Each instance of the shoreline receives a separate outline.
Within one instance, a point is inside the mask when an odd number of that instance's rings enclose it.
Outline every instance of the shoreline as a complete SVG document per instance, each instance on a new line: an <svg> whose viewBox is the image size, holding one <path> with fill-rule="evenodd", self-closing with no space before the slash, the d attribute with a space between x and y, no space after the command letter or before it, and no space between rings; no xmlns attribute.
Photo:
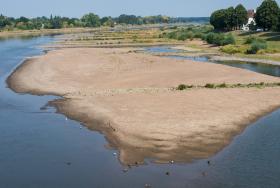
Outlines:
<svg viewBox="0 0 280 188"><path fill-rule="evenodd" d="M118 149L120 152L119 160L124 164L133 164L133 161L140 163L147 158L155 158L155 162L164 163L174 159L175 162L191 162L192 160L206 158L215 154L220 151L232 141L236 135L240 134L248 125L265 115L279 108L280 104L275 104L274 99L278 99L279 89L275 88L265 89L229 89L213 90L205 89L181 92L178 91L165 93L160 92L151 94L141 93L126 93L118 95L106 96L97 96L85 95L91 91L95 91L90 88L86 90L76 90L81 93L69 96L63 92L70 89L55 92L56 96L67 97L50 103L57 107L57 112L64 114L68 117L82 122L90 129L101 132L106 138L111 146ZM217 104L216 95L235 98L241 94L250 101L252 97L269 96L264 101L268 100L270 105L259 102L258 105L260 109L256 111L254 107L245 107L252 112L238 121L235 120L234 126L222 127L214 124L207 128L201 130L192 126L183 129L176 125L165 130L167 126L174 124L183 125L186 117L192 118L189 121L195 120L193 125L200 124L205 126L215 119L219 122L224 122L223 118L219 120L220 112L223 117L228 117L222 110L217 114L214 109L218 110L222 106L228 106L225 110L231 112L235 105L224 98L222 104ZM10 88L16 92L38 94L43 95L47 94L53 94L54 89L49 88L47 93L42 84L49 84L34 74L30 79L34 77L41 82L39 89L28 88L26 80L19 82L19 78L27 72L31 74L28 69L35 70L41 66L45 66L52 69L57 64L53 62L53 59L63 52L65 53L68 49L56 50L27 62L23 63L8 77L7 82ZM125 57L134 60L140 59L139 62L145 63L143 75L154 77L149 74L149 69L154 71L163 66L168 65L170 60L163 60L166 58L153 57L148 55L138 54L125 54ZM242 72L243 78L242 80L246 82L246 75L253 75L261 79L275 81L270 77L257 74L242 70L243 71L212 64L207 68L233 71L240 73ZM136 73L143 69L142 65L135 64L135 70L127 65L124 60L115 71L124 71L123 74L130 74L126 69L130 70ZM102 56L107 53L112 51L112 49L94 49L94 53L91 49L78 49L85 54L90 54L85 56L95 56L97 52ZM111 57L123 58L124 49L119 49ZM208 119L208 123L203 121L195 114L200 112ZM184 63L191 61L174 61L171 62L180 67L185 65ZM155 61L163 61L160 63L155 63L155 70L148 62L152 60ZM132 126L131 121L135 123L134 128L130 128L121 124L127 122ZM105 68L114 67L116 62L120 62L115 60L109 63ZM181 106L181 102L188 104L193 108L185 108ZM198 101L194 103L190 102L198 97L202 98L202 103ZM140 129L136 127L148 123L151 127L144 127ZM48 58L49 62L40 64L42 58ZM103 80L106 86L106 77L96 72ZM86 87L80 85L80 81L71 84L76 84L80 88ZM161 121L160 117L164 116L168 117L165 121ZM164 111L157 114L155 109L161 109ZM179 113L179 116L173 114L173 109ZM151 105L151 101L162 101L159 103L155 103ZM205 132L208 128L213 129L211 132ZM155 80L155 84L165 84ZM69 53L62 57L70 58ZM137 83L141 85L141 82L132 82L134 86ZM248 100L242 100L238 102L241 104ZM82 61L85 67L90 65ZM49 70L38 74L46 74ZM99 85L99 91L104 85ZM190 130L192 134L183 131ZM147 133L153 131L157 131L153 134ZM167 124L164 126L157 126L160 124ZM172 110L166 109L168 105ZM178 71L177 68L170 71ZM208 117L209 111L212 116ZM184 112L189 114L185 117ZM213 75L211 79L216 80ZM54 82L54 85L61 84ZM125 83L128 87L131 84ZM191 67L196 66L191 63ZM48 64L53 64L51 68ZM146 70L146 66L151 67ZM183 77L179 79L188 79ZM137 99L139 102L133 102ZM64 62L70 61L65 59ZM132 116L134 119L129 120ZM146 117L147 121L142 118ZM57 58L61 61L61 57ZM98 58L94 61L98 62ZM124 109L120 111L117 109ZM138 113L131 112L131 110Z"/></svg>
<svg viewBox="0 0 280 188"><path fill-rule="evenodd" d="M213 61L242 61L250 63L261 64L269 65L280 66L280 62L278 61L269 60L261 59L250 58L246 58L235 56L210 56L210 60Z"/></svg>

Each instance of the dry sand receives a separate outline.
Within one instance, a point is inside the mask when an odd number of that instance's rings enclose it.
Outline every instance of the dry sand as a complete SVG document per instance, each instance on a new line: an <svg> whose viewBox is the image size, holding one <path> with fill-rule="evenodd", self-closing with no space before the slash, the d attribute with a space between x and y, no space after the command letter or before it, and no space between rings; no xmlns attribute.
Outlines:
<svg viewBox="0 0 280 188"><path fill-rule="evenodd" d="M76 49L62 49L50 52L45 55L31 59L18 68L8 79L9 86L17 92L39 94L53 94L64 96L64 99L51 102L52 105L56 106L59 112L81 122L90 129L102 132L106 137L111 147L117 148L120 152L120 161L125 164L141 163L146 158L153 158L158 162L167 162L172 160L179 162L188 162L194 159L206 158L216 153L229 144L233 137L241 132L245 127L256 119L274 110L280 106L280 87L259 89L253 88L217 89L195 89L184 91L176 91L168 89L182 84L189 84L202 85L208 83L224 83L280 82L280 79L236 68L210 63L199 63L186 60L177 60L131 52L131 49L94 49L78 48Z"/></svg>

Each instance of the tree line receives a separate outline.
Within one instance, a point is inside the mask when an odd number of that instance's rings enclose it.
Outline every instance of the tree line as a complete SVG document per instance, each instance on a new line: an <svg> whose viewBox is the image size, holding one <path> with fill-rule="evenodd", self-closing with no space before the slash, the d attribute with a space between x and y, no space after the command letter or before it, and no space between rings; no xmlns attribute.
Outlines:
<svg viewBox="0 0 280 188"><path fill-rule="evenodd" d="M237 5L234 9L234 7L230 7L226 9L221 9L216 11L211 14L210 21L211 25L217 30L226 31L239 30L243 25L248 23L248 14L246 8L241 4ZM273 30L274 31L280 31L280 9L276 1L274 0L264 0L261 5L257 8L256 13L254 17L256 24L256 26L252 25L251 29L253 30L259 28L264 30L265 31Z"/></svg>
<svg viewBox="0 0 280 188"><path fill-rule="evenodd" d="M101 18L97 15L93 13L90 13L85 15L80 18L72 18L56 16L44 17L31 18L23 17L18 18L8 17L0 14L0 30L9 30L18 29L22 30L45 29L58 29L62 28L85 27L92 27L107 26L112 27L117 24L130 24L134 25L151 24L166 23L189 22L208 22L209 18L173 18L166 16L159 15L155 16L149 16L143 17L139 16L122 14L118 17L114 18L110 17L103 17Z"/></svg>

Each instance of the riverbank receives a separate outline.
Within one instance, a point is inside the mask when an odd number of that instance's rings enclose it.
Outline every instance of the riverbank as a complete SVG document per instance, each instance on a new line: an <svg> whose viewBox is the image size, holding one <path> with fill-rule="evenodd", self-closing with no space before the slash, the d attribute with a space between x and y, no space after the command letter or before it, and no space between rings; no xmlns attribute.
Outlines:
<svg viewBox="0 0 280 188"><path fill-rule="evenodd" d="M69 34L77 33L92 32L98 30L94 28L66 28L64 29L51 29L33 30L24 30L6 31L1 31L0 34L0 39L14 38L17 37L31 37L45 35L50 35Z"/></svg>
<svg viewBox="0 0 280 188"><path fill-rule="evenodd" d="M135 49L121 48L116 49L108 48L104 49L98 48L77 48L73 49L61 49L49 52L45 55L31 59L20 66L8 79L9 86L16 92L37 94L41 95L52 94L63 96L64 99L51 102L60 112L71 118L81 122L90 129L102 132L106 137L111 147L117 148L120 152L120 161L125 164L143 163L144 159L151 158L159 162L175 161L180 162L189 162L196 159L206 158L216 153L229 144L233 137L240 133L245 127L258 118L280 107L280 87L266 88L235 88L213 89L194 89L183 91L170 90L180 84L199 85L210 83L244 84L261 82L268 83L280 82L279 78L264 75L236 68L215 64L206 63L202 64L186 60L177 60L154 56L148 54L134 53Z"/></svg>

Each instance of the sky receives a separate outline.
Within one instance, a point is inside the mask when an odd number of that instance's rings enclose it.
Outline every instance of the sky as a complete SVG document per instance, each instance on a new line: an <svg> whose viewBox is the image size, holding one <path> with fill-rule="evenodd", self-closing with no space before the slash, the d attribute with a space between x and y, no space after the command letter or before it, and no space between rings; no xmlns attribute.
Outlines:
<svg viewBox="0 0 280 188"><path fill-rule="evenodd" d="M235 6L241 2L247 9L253 9L261 4L262 0L186 0L112 0L0 0L0 14L16 17L23 16L27 17L48 16L53 15L73 17L80 17L86 13L93 12L101 16L111 16L115 17L121 14L132 14L140 16L157 15L165 15L175 17L208 17L214 10L231 6ZM280 0L277 0L277 1L280 6Z"/></svg>

